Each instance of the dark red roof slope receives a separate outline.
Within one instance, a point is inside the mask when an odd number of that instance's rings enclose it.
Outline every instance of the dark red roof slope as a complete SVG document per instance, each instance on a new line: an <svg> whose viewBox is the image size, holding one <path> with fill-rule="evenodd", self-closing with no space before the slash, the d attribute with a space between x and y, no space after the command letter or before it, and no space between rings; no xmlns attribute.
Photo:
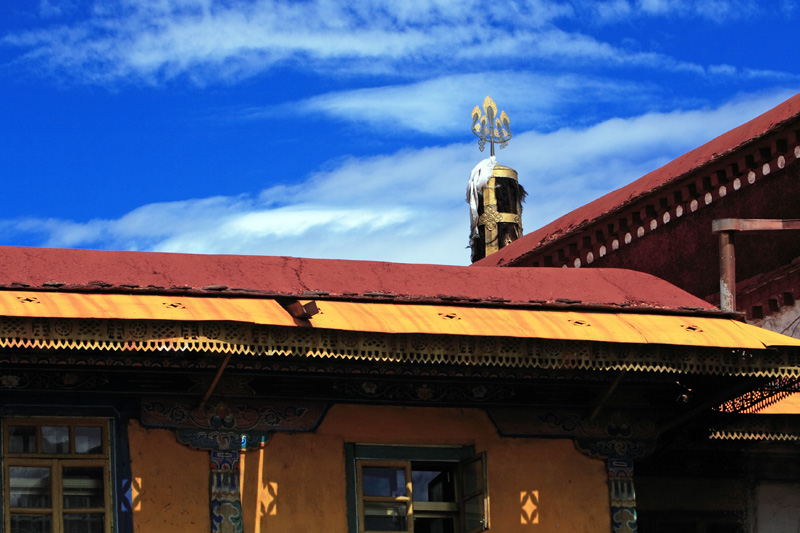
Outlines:
<svg viewBox="0 0 800 533"><path fill-rule="evenodd" d="M339 260L304 259L287 257L182 254L12 247L0 247L0 289L18 289L131 292L146 291L152 292L179 291L191 293L236 296L276 294L325 298L519 305L564 305L650 308L666 310L688 308L714 310L710 304L662 280L647 274L619 269L507 269Z"/></svg>
<svg viewBox="0 0 800 533"><path fill-rule="evenodd" d="M710 164L743 146L780 128L782 124L800 116L800 93L765 113L687 153L631 183L583 206L570 212L547 225L522 237L499 251L475 263L478 266L500 266L513 264L535 249L590 225L607 214L634 202L678 180L703 166Z"/></svg>

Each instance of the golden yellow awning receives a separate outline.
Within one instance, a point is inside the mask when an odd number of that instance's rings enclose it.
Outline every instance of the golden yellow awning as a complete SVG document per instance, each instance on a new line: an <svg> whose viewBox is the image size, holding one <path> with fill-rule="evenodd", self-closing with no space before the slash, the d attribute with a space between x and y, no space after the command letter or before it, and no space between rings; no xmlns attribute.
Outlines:
<svg viewBox="0 0 800 533"><path fill-rule="evenodd" d="M537 309L508 309L446 306L344 302L316 302L321 312L311 319L313 326L321 328L386 333L444 334L626 343L675 345L751 349L763 349L767 347L790 346L800 347L800 340L723 317L677 316L629 312L623 313L584 312Z"/></svg>
<svg viewBox="0 0 800 533"><path fill-rule="evenodd" d="M547 309L518 309L362 302L316 301L320 312L307 321L296 320L274 300L261 298L226 298L182 296L99 294L23 291L0 291L0 316L39 318L54 318L241 322L254 324L379 333L481 336L603 342L750 349L762 349L766 347L800 347L800 340L722 317L680 316L638 313L632 311L616 313L566 311Z"/></svg>
<svg viewBox="0 0 800 533"><path fill-rule="evenodd" d="M27 291L0 291L0 316L43 318L65 318L143 320L214 321L227 321L289 326L295 326L295 320L273 299L187 297L152 295L96 294L59 292L55 293Z"/></svg>

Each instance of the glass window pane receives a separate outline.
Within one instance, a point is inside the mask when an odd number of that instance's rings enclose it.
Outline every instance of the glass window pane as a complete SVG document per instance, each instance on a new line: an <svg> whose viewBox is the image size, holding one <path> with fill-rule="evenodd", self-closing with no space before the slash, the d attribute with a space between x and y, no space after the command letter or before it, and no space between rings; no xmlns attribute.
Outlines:
<svg viewBox="0 0 800 533"><path fill-rule="evenodd" d="M406 496L406 489L405 470L401 468L381 467L364 466L362 471L363 489L364 496L374 496L391 497Z"/></svg>
<svg viewBox="0 0 800 533"><path fill-rule="evenodd" d="M103 467L64 467L62 471L63 483L63 504L65 509L84 508L103 508L104 502Z"/></svg>
<svg viewBox="0 0 800 533"><path fill-rule="evenodd" d="M455 502L455 478L453 470L445 469L428 468L423 470L413 467L412 476L413 497L414 501L429 502Z"/></svg>
<svg viewBox="0 0 800 533"><path fill-rule="evenodd" d="M23 467L9 466L10 504L11 508L51 508L51 498L50 494L51 486L50 469L45 467Z"/></svg>
<svg viewBox="0 0 800 533"><path fill-rule="evenodd" d="M465 531L469 531L480 530L484 528L485 511L484 506L485 500L482 493L474 497L464 500Z"/></svg>
<svg viewBox="0 0 800 533"><path fill-rule="evenodd" d="M485 483L484 480L483 461L477 460L464 463L463 470L463 484L464 496L468 496L478 491L482 491Z"/></svg>
<svg viewBox="0 0 800 533"><path fill-rule="evenodd" d="M36 426L8 426L9 438L9 449L10 453L36 453Z"/></svg>
<svg viewBox="0 0 800 533"><path fill-rule="evenodd" d="M87 513L83 514L64 514L64 533L103 533L104 527L104 515L98 513L90 514Z"/></svg>
<svg viewBox="0 0 800 533"><path fill-rule="evenodd" d="M31 515L11 514L11 529L12 533L51 533L51 515Z"/></svg>
<svg viewBox="0 0 800 533"><path fill-rule="evenodd" d="M366 531L407 531L407 507L405 503L386 503L364 502L364 523Z"/></svg>
<svg viewBox="0 0 800 533"><path fill-rule="evenodd" d="M74 428L75 436L75 449L76 453L102 453L102 432L100 427L83 427L79 426Z"/></svg>
<svg viewBox="0 0 800 533"><path fill-rule="evenodd" d="M42 426L42 453L69 453L69 427L65 426Z"/></svg>
<svg viewBox="0 0 800 533"><path fill-rule="evenodd" d="M420 517L414 516L414 533L456 533L455 518L440 517L436 518Z"/></svg>

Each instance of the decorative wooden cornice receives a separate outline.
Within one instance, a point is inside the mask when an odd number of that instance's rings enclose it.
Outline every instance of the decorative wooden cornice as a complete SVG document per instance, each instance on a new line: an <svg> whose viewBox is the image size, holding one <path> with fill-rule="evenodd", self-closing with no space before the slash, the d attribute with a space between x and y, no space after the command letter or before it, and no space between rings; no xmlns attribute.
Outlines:
<svg viewBox="0 0 800 533"><path fill-rule="evenodd" d="M245 356L393 363L420 365L452 365L464 368L487 368L613 370L775 377L800 375L800 350L787 347L780 350L768 350L651 344L458 335L369 333L341 330L257 325L244 323L177 321L133 321L86 319L37 319L0 317L0 348L58 351L60 360L67 358L69 350L119 353L120 364L124 364L125 354L152 354L155 359L168 359L170 354L237 354Z"/></svg>
<svg viewBox="0 0 800 533"><path fill-rule="evenodd" d="M719 415L711 429L710 438L716 440L782 441L800 441L800 422L795 415L736 414L725 416Z"/></svg>
<svg viewBox="0 0 800 533"><path fill-rule="evenodd" d="M755 413L772 405L794 394L800 392L800 379L792 378L780 378L766 384L763 386L749 391L726 402L718 407L718 411L725 413Z"/></svg>
<svg viewBox="0 0 800 533"><path fill-rule="evenodd" d="M786 129L778 131L743 148L717 158L703 166L630 201L617 206L605 213L576 227L565 228L544 238L540 244L502 266L513 266L523 264L531 266L579 267L591 264L597 259L613 253L634 241L656 231L672 222L695 213L727 196L740 194L750 186L791 165L795 165L800 157L800 132Z"/></svg>
<svg viewBox="0 0 800 533"><path fill-rule="evenodd" d="M247 402L239 400L234 404L216 403L210 406L202 405L192 405L183 399L169 398L148 398L142 400L142 424L146 426L172 429L185 432L188 437L183 443L198 449L238 449L242 446L241 435L251 435L257 437L249 439L245 444L250 448L258 447L259 439L264 435L276 432L313 432L322 420L328 407L328 403L311 401L295 402L279 402L273 401L266 405L262 402ZM231 441L230 434L239 435Z"/></svg>

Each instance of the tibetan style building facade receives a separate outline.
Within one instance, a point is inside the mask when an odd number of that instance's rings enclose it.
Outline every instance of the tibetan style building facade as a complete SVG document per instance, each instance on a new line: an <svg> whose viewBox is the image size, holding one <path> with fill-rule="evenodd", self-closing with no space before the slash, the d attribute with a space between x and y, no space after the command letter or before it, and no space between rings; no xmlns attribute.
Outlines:
<svg viewBox="0 0 800 533"><path fill-rule="evenodd" d="M800 218L800 126L800 94L745 124L726 133L633 182L571 212L475 264L483 266L626 268L656 275L713 304L720 304L720 258L718 232L711 231L714 220L779 220L784 224L736 224L736 310L744 313L750 322L790 334L800 334L800 327L795 328L800 310L800 230L793 229Z"/></svg>
<svg viewBox="0 0 800 533"><path fill-rule="evenodd" d="M751 324L800 338L800 155L800 94L762 115L629 184L571 212L524 237L474 265L513 267L559 267L587 269L627 268L656 275L713 304L737 312ZM734 464L749 464L749 496L735 504L747 510L741 531L796 531L800 525L797 443L800 439L800 379L790 376L763 383L714 409L717 419L712 436L740 449L739 458L716 466L707 465L708 475L721 476ZM705 436L686 437L682 446L688 450L710 445ZM659 465L652 463L653 473L680 467L663 454ZM685 510L687 503L676 501L675 492L661 499ZM685 477L684 486L696 486L700 479L693 475ZM649 501L638 499L640 514L646 517ZM700 518L692 531L709 531ZM704 505L695 500L695 510Z"/></svg>
<svg viewBox="0 0 800 533"><path fill-rule="evenodd" d="M753 533L798 531L799 425L793 414L753 415L795 386L800 375L800 340L753 325L797 307L799 240L787 231L736 238L739 313L719 311L717 237L710 228L714 219L798 219L800 96L629 185L511 243L469 267L243 256L212 256L0 247L0 428L2 532L94 533L209 532L286 533L447 533L624 532Z"/></svg>
<svg viewBox="0 0 800 533"><path fill-rule="evenodd" d="M753 453L743 462L738 444L707 439L722 415L713 408L775 378L796 377L800 360L800 341L743 323L703 300L648 274L615 269L483 268L259 257L87 251L0 247L0 413L2 420L3 532L376 532L625 532L679 530L688 521L708 533L750 531L753 468L797 477L797 462L781 462L774 446L768 458Z"/></svg>

